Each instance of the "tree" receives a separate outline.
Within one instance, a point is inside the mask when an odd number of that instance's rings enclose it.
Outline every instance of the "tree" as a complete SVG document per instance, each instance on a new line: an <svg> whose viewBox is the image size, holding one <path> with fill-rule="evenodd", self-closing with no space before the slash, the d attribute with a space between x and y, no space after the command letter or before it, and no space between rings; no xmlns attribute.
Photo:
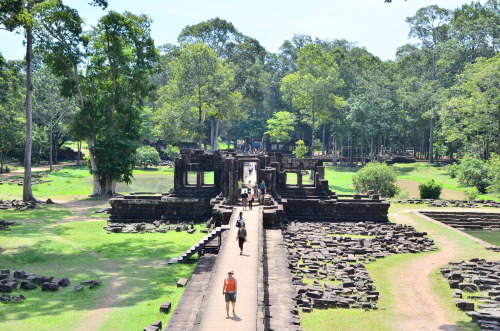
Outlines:
<svg viewBox="0 0 500 331"><path fill-rule="evenodd" d="M12 150L22 146L23 135L24 117L20 110L23 106L23 76L20 71L20 63L13 61L6 62L0 54L0 173L4 172L4 157Z"/></svg>
<svg viewBox="0 0 500 331"><path fill-rule="evenodd" d="M232 90L232 83L234 79L234 74L232 70L218 59L214 51L202 43L195 44L184 44L179 56L169 64L170 79L166 85L159 90L160 101L158 113L161 126L168 130L171 125L177 125L170 119L175 118L186 125L176 130L182 129L190 131L189 135L193 136L198 142L202 143L203 137L203 122L207 117L216 119L230 118L234 121L239 119L242 115L239 111L240 94ZM212 131L211 145L213 149L216 144L212 138L218 135ZM169 118L169 122L164 121ZM215 126L211 127L215 131Z"/></svg>
<svg viewBox="0 0 500 331"><path fill-rule="evenodd" d="M344 104L344 99L335 94L337 89L342 86L343 82L339 76L337 64L333 55L331 52L323 51L319 45L308 44L299 50L298 67L298 71L288 75L283 78L281 88L285 98L290 100L293 106L300 111L304 117L303 121L307 122L311 127L311 142L314 142L316 124L319 118L331 108L341 108Z"/></svg>
<svg viewBox="0 0 500 331"><path fill-rule="evenodd" d="M237 94L233 94L237 99L233 99L233 103L237 102L240 116L231 116L230 120L221 116L208 116L211 126L210 144L214 150L217 146L220 125L224 126L229 137L231 131L241 135L255 135L255 130L252 130L256 122L261 123L266 120L261 117L266 114L261 107L264 97L264 83L261 78L263 74L263 65L266 53L264 49L256 39L244 35L237 30L232 23L217 17L191 26L184 27L178 38L179 43L197 44L201 42L213 50L219 59L233 71L234 77L231 88L232 92L239 92L241 97ZM244 125L240 122L243 118L250 118Z"/></svg>
<svg viewBox="0 0 500 331"><path fill-rule="evenodd" d="M48 150L49 170L52 171L54 161L57 161L57 152L62 145L70 138L67 128L73 114L77 111L77 107L73 99L61 96L60 91L60 85L61 81L50 73L47 66L41 65L34 73L34 80L35 94L34 103L33 107L34 111L33 120L41 130L45 130L48 137L48 142L44 140L44 146L49 146Z"/></svg>
<svg viewBox="0 0 500 331"><path fill-rule="evenodd" d="M289 112L283 111L275 113L271 119L267 120L267 127L268 131L267 132L273 140L279 142L283 141L287 141L291 139L290 132L294 132L294 126L296 122L295 115Z"/></svg>
<svg viewBox="0 0 500 331"><path fill-rule="evenodd" d="M479 58L477 63L468 65L464 73L460 75L458 84L453 89L454 95L442 108L440 112L443 123L443 130L449 142L459 142L470 156L488 159L496 144L496 153L500 155L500 54L496 56L490 59Z"/></svg>
<svg viewBox="0 0 500 331"><path fill-rule="evenodd" d="M55 73L66 78L63 82L63 92L76 98L79 109L71 125L72 133L77 140L85 139L89 147L90 155L90 169L94 179L93 196L114 196L116 181L130 182L134 165L134 153L139 144L141 134L140 121L144 100L149 94L153 87L149 80L157 62L158 54L150 34L150 19L143 15L137 16L127 12L123 14L112 11L100 19L97 26L85 35L81 35L81 20L74 11L58 2L56 7L47 8L44 13L47 18L41 35L48 55L46 61ZM83 42L87 43L85 55L81 50L80 46Z"/></svg>
<svg viewBox="0 0 500 331"><path fill-rule="evenodd" d="M292 153L297 158L302 158L306 155L308 151L303 140L298 140L295 144L295 148Z"/></svg>
<svg viewBox="0 0 500 331"><path fill-rule="evenodd" d="M137 149L136 154L136 165L139 165L143 167L143 168L147 168L149 166L158 166L161 160L158 152L154 147L148 146L142 146Z"/></svg>
<svg viewBox="0 0 500 331"><path fill-rule="evenodd" d="M26 96L25 100L26 118L26 138L24 160L24 170L25 168L23 183L23 201L36 201L31 188L31 169L32 147L32 117L33 95L32 72L33 44L33 34L36 21L34 19L33 14L37 6L50 0L4 0L0 8L0 27L11 32L19 29L25 31L26 41ZM104 0L93 0L88 3L106 8L108 2Z"/></svg>
<svg viewBox="0 0 500 331"><path fill-rule="evenodd" d="M371 190L385 197L393 197L401 190L396 184L396 176L392 168L383 163L374 162L370 162L353 176L353 184L357 192L366 193Z"/></svg>
<svg viewBox="0 0 500 331"><path fill-rule="evenodd" d="M436 5L420 8L415 15L406 19L406 22L410 24L410 30L409 37L414 37L419 38L422 44L422 48L429 51L431 60L431 75L430 80L434 81L436 77L437 48L439 44L449 39L449 28L448 24L450 19L451 14L449 10L441 8ZM435 110L433 102L428 114L430 120L429 133L429 162L433 164L434 160L433 148L434 142L434 132Z"/></svg>

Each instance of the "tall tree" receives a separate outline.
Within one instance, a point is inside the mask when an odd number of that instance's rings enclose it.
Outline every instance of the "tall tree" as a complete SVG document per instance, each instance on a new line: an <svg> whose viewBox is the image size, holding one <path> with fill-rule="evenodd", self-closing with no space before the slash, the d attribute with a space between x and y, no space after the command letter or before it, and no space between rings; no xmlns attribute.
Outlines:
<svg viewBox="0 0 500 331"><path fill-rule="evenodd" d="M23 76L21 72L21 68L22 64L16 61L5 61L0 53L0 173L4 171L4 157L12 150L22 146L24 120L24 116L22 112L23 102Z"/></svg>
<svg viewBox="0 0 500 331"><path fill-rule="evenodd" d="M157 64L158 54L150 34L150 19L143 15L137 16L127 12L123 14L112 11L99 20L98 25L86 35L81 35L81 20L74 12L59 1L57 10L48 8L46 13L47 23L43 25L43 40L47 52L46 61L51 67L54 73L66 77L63 83L63 92L75 96L80 109L73 120L72 127L73 135L78 139L85 139L89 147L90 155L90 169L94 179L93 196L114 196L116 181L130 182L134 163L134 153L140 139L140 121L144 100L154 88L149 79ZM81 52L80 46L82 42L88 43L85 54ZM63 14L64 19L58 19Z"/></svg>
<svg viewBox="0 0 500 331"><path fill-rule="evenodd" d="M49 2L51 0L4 0L0 6L0 28L10 31L23 30L26 37L26 55L25 59L26 63L26 96L25 100L26 118L26 136L24 160L23 199L23 201L36 201L32 191L31 184L32 140L33 129L32 124L33 91L32 74L33 44L33 35L36 22L33 15L37 6L45 2ZM88 3L106 8L107 4L107 0L93 0Z"/></svg>
<svg viewBox="0 0 500 331"><path fill-rule="evenodd" d="M300 111L303 116L303 121L307 122L311 128L311 143L314 143L316 124L319 119L323 114L328 112L330 108L339 108L343 106L344 100L336 94L337 89L342 86L343 82L339 76L338 67L332 53L328 51L323 51L319 45L309 44L304 47L299 51L298 66L298 71L289 75L285 76L282 80L281 90L284 94L285 98L289 99L294 107Z"/></svg>
<svg viewBox="0 0 500 331"><path fill-rule="evenodd" d="M460 76L459 83L453 88L454 96L445 105L440 112L443 122L443 130L449 142L459 141L464 147L465 152L475 157L489 158L492 151L500 155L500 54L490 59L479 58L477 63L468 65L464 73Z"/></svg>
<svg viewBox="0 0 500 331"><path fill-rule="evenodd" d="M174 122L166 126L165 118L172 119L172 115L186 124L194 122L196 126L190 125L190 131L195 134L195 140L201 143L203 139L203 123L206 118L231 118L235 120L242 116L239 111L240 93L231 90L234 77L234 72L220 60L212 49L202 43L191 44L185 43L178 57L169 64L171 76L169 82L159 92L161 105L158 113L161 125L167 129ZM213 138L218 135L212 134L211 144L213 148L215 143Z"/></svg>
<svg viewBox="0 0 500 331"><path fill-rule="evenodd" d="M441 8L436 5L420 8L415 15L406 19L406 22L410 24L410 31L409 36L418 38L421 42L422 48L429 51L430 55L431 63L430 73L431 72L430 80L434 81L436 78L436 62L438 57L437 48L439 44L449 39L449 21L452 13L447 9ZM435 108L433 102L428 114L430 123L429 128L429 162L433 164L434 160L433 146L434 144L434 136Z"/></svg>

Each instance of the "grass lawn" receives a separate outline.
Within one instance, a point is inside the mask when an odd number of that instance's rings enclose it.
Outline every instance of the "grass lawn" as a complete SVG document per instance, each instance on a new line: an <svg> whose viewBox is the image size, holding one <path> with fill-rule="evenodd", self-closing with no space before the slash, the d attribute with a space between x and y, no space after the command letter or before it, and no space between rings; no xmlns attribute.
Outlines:
<svg viewBox="0 0 500 331"><path fill-rule="evenodd" d="M393 255L365 265L377 289L381 293L378 305L380 309L368 311L349 309L332 309L324 310L316 309L311 313L306 314L300 313L302 330L393 330L399 318L395 313L395 299L401 289L397 288L390 277L399 270L404 270L413 262L423 256L436 253L430 251L429 253ZM461 250L457 252L458 261L478 257L492 261L498 259L498 254L487 250L480 244L456 231L444 227L438 224L429 222L414 215L409 215L416 223L416 231L427 231L432 239L435 235L445 236L449 239L458 242ZM448 303L445 308L445 313L460 330L480 330L477 325L470 322L470 318L454 306L452 295L453 291L438 270L441 266L437 265L430 277L434 293ZM398 212L404 209L419 209L418 205L400 205L395 208L391 207L391 212Z"/></svg>
<svg viewBox="0 0 500 331"><path fill-rule="evenodd" d="M0 219L19 220L18 224L0 233L1 241L0 267L15 270L20 270L41 275L60 277L68 276L71 282L69 287L61 289L57 292L42 292L39 288L31 291L17 290L11 294L23 294L27 299L23 303L2 305L0 312L0 330L26 329L41 330L64 330L82 327L107 296L112 281L117 281L117 296L109 308L106 319L100 329L105 330L139 330L156 320L166 321L172 316L159 313L159 305L166 300L172 302L174 307L182 294L182 289L175 286L178 278L189 278L195 264L167 265L169 259L180 254L205 235L197 231L191 235L184 232L169 231L165 234L158 233L146 234L107 234L103 229L107 215L101 215L101 219L63 223L64 219L72 214L69 210L60 205L43 205L34 210L25 212L11 211L0 212ZM101 279L104 285L94 290L86 288L81 292L75 292L72 288L82 280Z"/></svg>
<svg viewBox="0 0 500 331"><path fill-rule="evenodd" d="M446 169L443 167L436 166L426 163L413 163L409 164L398 164L392 165L398 178L411 180L424 183L432 179L449 189L459 191L466 191L467 187L461 185L456 178L452 178L446 173ZM352 178L360 168L337 167L327 166L325 170L325 179L328 180L330 189L338 194L354 194L356 192L352 184ZM491 194L478 195L478 199L493 200L499 200L499 198Z"/></svg>

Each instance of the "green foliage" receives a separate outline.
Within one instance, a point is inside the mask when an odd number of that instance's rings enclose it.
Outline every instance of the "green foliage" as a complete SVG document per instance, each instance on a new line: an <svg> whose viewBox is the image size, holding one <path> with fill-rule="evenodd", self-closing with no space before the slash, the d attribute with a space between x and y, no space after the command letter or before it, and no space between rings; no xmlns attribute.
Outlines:
<svg viewBox="0 0 500 331"><path fill-rule="evenodd" d="M426 183L421 183L418 188L419 188L420 196L421 199L439 199L442 189L442 185L435 182L434 179L432 179Z"/></svg>
<svg viewBox="0 0 500 331"><path fill-rule="evenodd" d="M164 155L166 155L169 159L173 159L179 156L180 152L179 148L177 146L171 145L167 145L164 151Z"/></svg>
<svg viewBox="0 0 500 331"><path fill-rule="evenodd" d="M471 201L472 200L476 199L479 194L480 194L479 190L475 187L471 187L471 188L466 189L465 193L467 200Z"/></svg>
<svg viewBox="0 0 500 331"><path fill-rule="evenodd" d="M267 132L274 141L278 142L290 140L290 133L294 131L294 126L296 122L295 114L285 111L281 111L274 114L272 118L267 121Z"/></svg>
<svg viewBox="0 0 500 331"><path fill-rule="evenodd" d="M460 168L458 164L454 163L446 166L447 174L452 178L456 178L458 174Z"/></svg>
<svg viewBox="0 0 500 331"><path fill-rule="evenodd" d="M488 162L480 159L468 157L460 160L460 169L458 175L458 179L461 184L468 186L475 186L481 193L485 193L486 189L490 184L490 180L489 176L490 168Z"/></svg>
<svg viewBox="0 0 500 331"><path fill-rule="evenodd" d="M142 166L143 168L147 168L149 166L158 166L161 160L158 152L154 147L148 146L142 146L137 149L135 156L136 158L136 163L134 164Z"/></svg>
<svg viewBox="0 0 500 331"><path fill-rule="evenodd" d="M384 163L373 162L368 164L356 173L353 177L353 183L357 192L366 193L371 190L385 197L394 197L401 189L395 184L396 180L396 176L393 169Z"/></svg>
<svg viewBox="0 0 500 331"><path fill-rule="evenodd" d="M295 144L295 148L292 153L297 158L302 158L306 155L308 151L303 140L298 140Z"/></svg>
<svg viewBox="0 0 500 331"><path fill-rule="evenodd" d="M490 162L490 171L489 176L491 180L491 184L488 189L489 191L495 195L500 197L500 155L494 154L493 155L489 162Z"/></svg>

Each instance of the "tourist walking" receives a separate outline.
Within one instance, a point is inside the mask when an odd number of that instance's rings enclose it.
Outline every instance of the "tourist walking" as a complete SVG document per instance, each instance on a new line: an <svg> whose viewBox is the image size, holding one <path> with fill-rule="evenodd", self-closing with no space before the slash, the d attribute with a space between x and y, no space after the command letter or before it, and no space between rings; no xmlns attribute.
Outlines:
<svg viewBox="0 0 500 331"><path fill-rule="evenodd" d="M266 185L264 179L262 179L260 184L259 185L260 192L263 196L265 193Z"/></svg>
<svg viewBox="0 0 500 331"><path fill-rule="evenodd" d="M243 193L241 195L243 210L246 210L246 208L248 205L248 195L245 190L244 192L243 190Z"/></svg>
<svg viewBox="0 0 500 331"><path fill-rule="evenodd" d="M254 199L255 201L255 195L253 192L249 194L249 199L248 197L249 204L248 202L249 206L249 210L252 210Z"/></svg>
<svg viewBox="0 0 500 331"><path fill-rule="evenodd" d="M227 318L230 318L229 313L229 302L233 303L232 304L232 312L234 317L235 315L235 306L237 290L237 282L235 278L233 276L234 272L232 270L228 272L228 278L224 279L223 290L222 292L225 297Z"/></svg>
<svg viewBox="0 0 500 331"><path fill-rule="evenodd" d="M243 247L245 242L246 242L247 233L245 224L242 224L241 228L239 229L238 230L237 236L236 238L238 241L239 246L240 250L240 255L242 255L243 251Z"/></svg>
<svg viewBox="0 0 500 331"><path fill-rule="evenodd" d="M246 225L245 224L243 217L243 213L242 210L239 214L239 215L236 222L236 227L241 228L242 225Z"/></svg>

